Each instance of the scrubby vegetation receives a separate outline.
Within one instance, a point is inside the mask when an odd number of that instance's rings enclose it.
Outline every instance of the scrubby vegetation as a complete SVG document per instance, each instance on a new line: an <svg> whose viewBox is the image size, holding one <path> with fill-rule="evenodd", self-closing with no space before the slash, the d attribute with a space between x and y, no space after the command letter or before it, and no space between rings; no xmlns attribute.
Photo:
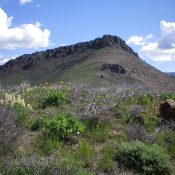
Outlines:
<svg viewBox="0 0 175 175"><path fill-rule="evenodd" d="M137 170L139 173L144 174L150 174L161 175L170 174L169 162L169 158L168 155L165 150L156 144L148 145L142 142L138 141L133 141L135 142L122 142L119 146L118 152L116 157L120 164L122 164L128 168Z"/></svg>
<svg viewBox="0 0 175 175"><path fill-rule="evenodd" d="M0 174L7 175L70 175L115 174L129 174L168 175L174 174L175 158L175 125L174 121L165 121L160 117L158 108L162 100L175 99L175 94L169 94L137 89L125 89L121 90L117 89L95 88L82 88L61 82L59 85L53 85L47 84L39 86L32 86L28 85L0 90Z"/></svg>

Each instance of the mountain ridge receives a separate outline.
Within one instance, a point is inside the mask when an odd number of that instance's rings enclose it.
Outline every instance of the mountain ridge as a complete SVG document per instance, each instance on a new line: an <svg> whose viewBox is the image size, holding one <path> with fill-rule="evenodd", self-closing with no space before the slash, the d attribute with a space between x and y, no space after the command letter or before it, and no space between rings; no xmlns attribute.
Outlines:
<svg viewBox="0 0 175 175"><path fill-rule="evenodd" d="M110 35L105 35L101 38L97 38L90 41L78 43L74 45L66 46L39 52L36 52L32 54L26 54L8 62L0 67L0 79L3 85L10 85L19 84L23 81L27 81L32 84L38 84L48 82L52 83L61 81L75 83L85 86L101 86L112 87L125 86L127 87L135 85L141 85L153 89L157 89L165 91L175 91L175 80L171 77L148 64L139 58L138 54L131 49L121 37Z"/></svg>
<svg viewBox="0 0 175 175"><path fill-rule="evenodd" d="M24 61L22 60L28 59L29 63L24 66L24 70L34 66L39 60L34 59L30 59L33 55L34 57L43 52L45 52L46 53L45 58L49 60L50 59L55 59L61 57L69 56L69 55L77 53L81 53L89 49L93 49L97 50L106 47L121 48L130 53L136 56L138 56L138 54L131 48L126 44L124 40L117 36L107 35L105 35L101 38L97 38L93 40L85 42L81 42L74 44L66 46L62 46L54 49L49 49L45 51L37 52L36 52L32 54L25 54L21 56L16 58L9 61L3 65L0 66L0 72L3 70L12 66L15 64L19 64L19 63Z"/></svg>

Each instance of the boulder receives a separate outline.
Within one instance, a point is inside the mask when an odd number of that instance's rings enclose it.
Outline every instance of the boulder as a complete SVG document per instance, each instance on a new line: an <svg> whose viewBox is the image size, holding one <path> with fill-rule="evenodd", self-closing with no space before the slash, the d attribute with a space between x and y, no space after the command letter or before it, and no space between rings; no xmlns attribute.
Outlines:
<svg viewBox="0 0 175 175"><path fill-rule="evenodd" d="M174 120L175 122L175 101L171 99L166 101L165 101L160 104L159 111L160 116L165 120Z"/></svg>

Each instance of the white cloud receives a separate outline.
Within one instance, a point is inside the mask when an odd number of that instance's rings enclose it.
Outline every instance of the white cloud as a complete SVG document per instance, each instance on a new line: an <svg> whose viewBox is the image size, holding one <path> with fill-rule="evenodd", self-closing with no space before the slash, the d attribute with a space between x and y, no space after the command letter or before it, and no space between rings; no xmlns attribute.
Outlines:
<svg viewBox="0 0 175 175"><path fill-rule="evenodd" d="M175 48L175 23L165 22L167 21L161 21L160 24L161 33L161 37L159 41L159 47L163 49L168 49Z"/></svg>
<svg viewBox="0 0 175 175"><path fill-rule="evenodd" d="M20 4L24 5L25 4L33 1L31 0L20 0Z"/></svg>
<svg viewBox="0 0 175 175"><path fill-rule="evenodd" d="M143 41L143 37L141 36L133 36L129 38L126 42L128 44L140 45L144 45L146 43L144 42Z"/></svg>
<svg viewBox="0 0 175 175"><path fill-rule="evenodd" d="M60 44L60 47L67 46L67 44Z"/></svg>
<svg viewBox="0 0 175 175"><path fill-rule="evenodd" d="M32 48L47 47L49 44L50 31L47 29L41 29L41 24L38 22L35 23L37 24L23 24L19 26L12 27L11 28L12 24L13 17L8 17L6 13L0 8L0 48L7 49L26 48Z"/></svg>
<svg viewBox="0 0 175 175"><path fill-rule="evenodd" d="M142 49L146 51L153 50L155 50L156 49L158 44L156 43L149 43L149 44L142 46L141 50Z"/></svg>
<svg viewBox="0 0 175 175"><path fill-rule="evenodd" d="M144 38L141 36L139 37L143 39L140 42L145 44L140 44L140 45L136 42L130 42L129 44L139 45L140 47L139 53L142 54L143 54L149 57L155 61L162 61L160 62L167 61L175 61L175 24L174 22L170 22L162 21L160 23L161 36L158 38L153 42L149 39L151 39L154 37L151 35L149 35ZM130 39L133 37L129 38Z"/></svg>
<svg viewBox="0 0 175 175"><path fill-rule="evenodd" d="M11 59L5 58L0 58L0 65L2 65Z"/></svg>
<svg viewBox="0 0 175 175"><path fill-rule="evenodd" d="M146 41L153 38L153 34L150 34L148 35L143 39Z"/></svg>
<svg viewBox="0 0 175 175"><path fill-rule="evenodd" d="M153 36L152 34L151 34L150 34L145 37L135 35L137 36L133 36L131 37L125 42L128 44L132 44L140 46L144 45L148 42L146 41L154 37Z"/></svg>
<svg viewBox="0 0 175 175"><path fill-rule="evenodd" d="M168 50L162 49L158 47L156 46L158 46L157 43L152 43L148 45L142 47L139 52L142 53L143 53L154 60L155 61L162 61L160 62L167 61L175 61L175 49Z"/></svg>
<svg viewBox="0 0 175 175"><path fill-rule="evenodd" d="M2 65L6 63L8 61L12 59L14 59L19 56L17 55L13 56L5 55L0 54L0 65Z"/></svg>

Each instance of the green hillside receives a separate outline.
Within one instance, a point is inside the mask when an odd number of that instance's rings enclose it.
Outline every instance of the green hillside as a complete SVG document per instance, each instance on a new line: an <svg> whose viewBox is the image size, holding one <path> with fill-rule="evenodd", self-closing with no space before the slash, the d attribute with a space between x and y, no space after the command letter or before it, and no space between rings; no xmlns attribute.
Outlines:
<svg viewBox="0 0 175 175"><path fill-rule="evenodd" d="M106 35L102 38L98 38L94 40L88 42L80 43L74 45L62 47L41 52L37 52L33 54L29 55L24 55L8 62L4 65L0 67L0 78L3 85L16 85L21 83L25 81L31 84L36 84L38 85L47 82L53 83L62 81L67 82L78 84L82 86L103 86L108 87L109 85L113 87L130 86L144 86L147 88L152 88L163 91L174 91L175 81L172 77L170 77L144 62L138 56L132 49L128 47L124 41L120 38L115 36ZM125 73L121 73L107 69L102 69L104 64L118 66L122 67L125 71Z"/></svg>

